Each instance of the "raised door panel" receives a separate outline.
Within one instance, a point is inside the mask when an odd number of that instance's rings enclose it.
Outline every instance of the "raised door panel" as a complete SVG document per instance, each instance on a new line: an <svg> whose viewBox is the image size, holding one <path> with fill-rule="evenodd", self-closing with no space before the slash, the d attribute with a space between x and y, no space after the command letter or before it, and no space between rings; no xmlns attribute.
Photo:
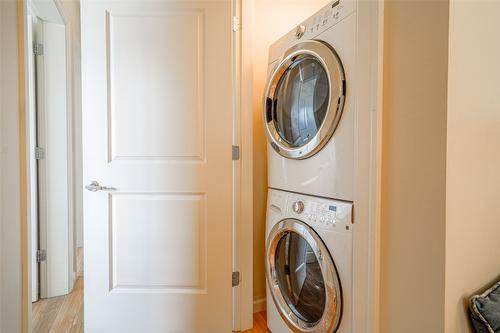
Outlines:
<svg viewBox="0 0 500 333"><path fill-rule="evenodd" d="M204 194L120 194L110 196L110 219L111 275L112 279L110 289L114 292L156 292L179 293L204 293L206 285L206 199Z"/></svg>
<svg viewBox="0 0 500 333"><path fill-rule="evenodd" d="M143 12L107 12L107 47L110 133L110 160L119 159L135 159L188 160L202 161L205 155L204 148L203 58L204 34L204 11L200 9L178 9L163 13Z"/></svg>

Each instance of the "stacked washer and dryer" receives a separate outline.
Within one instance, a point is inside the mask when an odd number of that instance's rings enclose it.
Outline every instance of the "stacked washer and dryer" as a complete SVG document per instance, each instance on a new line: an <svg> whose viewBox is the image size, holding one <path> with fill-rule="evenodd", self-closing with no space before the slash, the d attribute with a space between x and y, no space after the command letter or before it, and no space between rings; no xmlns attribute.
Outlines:
<svg viewBox="0 0 500 333"><path fill-rule="evenodd" d="M356 5L355 1L337 0L331 2L317 13L272 45L270 50L269 75L264 98L264 123L268 141L268 165L269 183L266 232L266 263L268 328L274 333L304 332L325 333L351 333L352 322L353 216L354 187L356 110L354 77L356 49Z"/></svg>

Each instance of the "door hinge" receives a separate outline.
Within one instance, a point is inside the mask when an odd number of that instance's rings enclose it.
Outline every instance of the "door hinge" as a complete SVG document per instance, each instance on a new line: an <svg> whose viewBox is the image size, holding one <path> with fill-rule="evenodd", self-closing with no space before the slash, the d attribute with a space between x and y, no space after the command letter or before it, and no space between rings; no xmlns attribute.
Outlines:
<svg viewBox="0 0 500 333"><path fill-rule="evenodd" d="M240 282L240 272L236 271L237 272L232 272L232 287L234 287L239 286Z"/></svg>
<svg viewBox="0 0 500 333"><path fill-rule="evenodd" d="M239 31L241 27L240 18L236 16L233 16L232 21L232 28L233 32L237 32Z"/></svg>
<svg viewBox="0 0 500 333"><path fill-rule="evenodd" d="M43 55L44 51L44 49L43 44L39 43L33 42L33 53L36 55Z"/></svg>
<svg viewBox="0 0 500 333"><path fill-rule="evenodd" d="M46 260L47 259L46 250L42 249L40 249L36 251L36 262L39 263Z"/></svg>
<svg viewBox="0 0 500 333"><path fill-rule="evenodd" d="M240 147L238 146L233 145L232 148L232 160L234 160L235 161L240 159Z"/></svg>
<svg viewBox="0 0 500 333"><path fill-rule="evenodd" d="M41 147L35 147L35 158L36 160L40 160L45 159L45 149Z"/></svg>

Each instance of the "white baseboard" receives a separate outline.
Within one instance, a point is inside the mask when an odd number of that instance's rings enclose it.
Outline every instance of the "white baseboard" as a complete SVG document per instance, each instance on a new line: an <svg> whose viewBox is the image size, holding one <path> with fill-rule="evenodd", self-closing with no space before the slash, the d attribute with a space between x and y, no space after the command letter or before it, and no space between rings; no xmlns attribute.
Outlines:
<svg viewBox="0 0 500 333"><path fill-rule="evenodd" d="M261 312L266 310L266 298L264 298L260 299L254 300L253 305L253 312L256 313Z"/></svg>

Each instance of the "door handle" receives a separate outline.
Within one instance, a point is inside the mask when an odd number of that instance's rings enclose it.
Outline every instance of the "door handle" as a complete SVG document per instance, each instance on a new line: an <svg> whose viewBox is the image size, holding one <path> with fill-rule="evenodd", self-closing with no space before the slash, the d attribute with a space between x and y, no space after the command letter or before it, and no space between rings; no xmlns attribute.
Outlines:
<svg viewBox="0 0 500 333"><path fill-rule="evenodd" d="M101 185L96 181L92 181L90 184L85 186L85 189L92 192L103 191L110 191L115 190L115 188L103 186L99 186Z"/></svg>

